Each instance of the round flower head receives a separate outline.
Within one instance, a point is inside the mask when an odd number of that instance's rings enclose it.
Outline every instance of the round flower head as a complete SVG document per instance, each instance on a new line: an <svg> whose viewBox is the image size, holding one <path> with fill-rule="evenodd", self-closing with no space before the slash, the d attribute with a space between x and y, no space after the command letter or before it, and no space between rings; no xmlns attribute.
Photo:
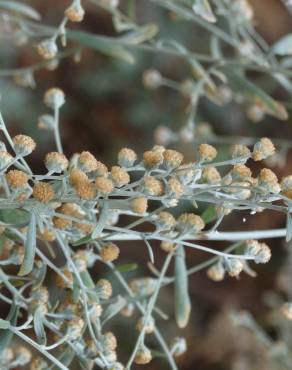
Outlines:
<svg viewBox="0 0 292 370"><path fill-rule="evenodd" d="M157 144L166 146L173 140L174 136L173 132L166 126L161 126L157 127L154 133L154 139Z"/></svg>
<svg viewBox="0 0 292 370"><path fill-rule="evenodd" d="M33 193L32 193L34 198L43 203L47 203L51 201L54 197L55 194L54 191L53 187L48 183L43 182L39 182L35 184L33 188Z"/></svg>
<svg viewBox="0 0 292 370"><path fill-rule="evenodd" d="M96 322L96 321L101 315L103 310L101 305L99 303L95 302L90 302L89 307L89 312L90 318L92 322Z"/></svg>
<svg viewBox="0 0 292 370"><path fill-rule="evenodd" d="M96 189L94 184L89 181L84 182L80 183L76 186L76 192L77 194L81 199L88 200L94 199L96 195Z"/></svg>
<svg viewBox="0 0 292 370"><path fill-rule="evenodd" d="M2 170L8 166L13 161L13 157L6 151L2 150L0 150L0 170Z"/></svg>
<svg viewBox="0 0 292 370"><path fill-rule="evenodd" d="M136 326L137 330L141 331L144 329L145 334L150 334L154 332L155 326L155 321L151 316L146 322L144 318L140 318L138 321Z"/></svg>
<svg viewBox="0 0 292 370"><path fill-rule="evenodd" d="M50 130L54 130L55 122L54 118L52 115L48 114L43 114L45 115L41 115L38 119L38 128L41 129Z"/></svg>
<svg viewBox="0 0 292 370"><path fill-rule="evenodd" d="M145 277L147 278L141 277L143 278L139 278L133 279L130 283L130 287L135 294L140 295L150 296L155 290L157 283L157 279L151 278Z"/></svg>
<svg viewBox="0 0 292 370"><path fill-rule="evenodd" d="M129 183L130 181L130 177L128 173L125 170L118 166L113 166L111 169L111 176L115 186L119 188Z"/></svg>
<svg viewBox="0 0 292 370"><path fill-rule="evenodd" d="M292 175L288 175L290 176L284 177L281 181L281 185L280 183L281 189L283 194L290 199L292 199Z"/></svg>
<svg viewBox="0 0 292 370"><path fill-rule="evenodd" d="M84 183L89 182L88 176L82 171L78 169L74 168L70 171L69 178L69 180L70 184L74 187L76 187Z"/></svg>
<svg viewBox="0 0 292 370"><path fill-rule="evenodd" d="M108 243L101 248L100 252L100 256L103 262L111 262L115 260L119 257L120 251L118 247L118 246L113 243Z"/></svg>
<svg viewBox="0 0 292 370"><path fill-rule="evenodd" d="M172 177L168 180L167 185L167 189L168 195L173 197L176 199L180 198L184 191L184 187L183 186L177 178L173 177Z"/></svg>
<svg viewBox="0 0 292 370"><path fill-rule="evenodd" d="M267 138L262 138L260 141L255 144L253 150L252 154L252 158L256 161L259 161L267 158L275 153L275 148L271 140Z"/></svg>
<svg viewBox="0 0 292 370"><path fill-rule="evenodd" d="M143 158L144 164L146 168L153 168L159 166L163 161L163 156L161 152L159 151L154 150L150 150L143 153Z"/></svg>
<svg viewBox="0 0 292 370"><path fill-rule="evenodd" d="M67 323L67 333L68 337L72 340L75 340L81 337L82 335L83 328L85 324L82 318L76 318L75 319L69 320Z"/></svg>
<svg viewBox="0 0 292 370"><path fill-rule="evenodd" d="M96 188L99 194L104 195L104 196L110 194L114 189L114 185L112 180L105 177L97 177L95 181Z"/></svg>
<svg viewBox="0 0 292 370"><path fill-rule="evenodd" d="M243 164L236 164L231 171L232 178L235 180L247 180L251 178L252 177L252 173L250 169L246 166Z"/></svg>
<svg viewBox="0 0 292 370"><path fill-rule="evenodd" d="M231 154L232 158L244 163L246 162L249 157L250 159L251 153L248 147L244 145L236 144L238 145L233 145L231 148Z"/></svg>
<svg viewBox="0 0 292 370"><path fill-rule="evenodd" d="M231 277L235 277L239 276L239 275L242 271L244 267L242 260L235 258L231 258L233 259L228 260L226 264L226 268L228 273Z"/></svg>
<svg viewBox="0 0 292 370"><path fill-rule="evenodd" d="M85 12L79 1L73 1L73 2L65 11L65 16L72 22L80 22L83 20L85 13Z"/></svg>
<svg viewBox="0 0 292 370"><path fill-rule="evenodd" d="M89 152L87 151L83 151L80 155L78 159L78 165L82 171L83 170L85 172L91 172L97 170L97 161L95 157Z"/></svg>
<svg viewBox="0 0 292 370"><path fill-rule="evenodd" d="M259 185L260 187L268 192L275 194L277 194L279 193L281 189L279 183L278 184L278 179L274 172L269 169L265 168L263 169L261 169L259 176Z"/></svg>
<svg viewBox="0 0 292 370"><path fill-rule="evenodd" d="M225 270L223 264L220 262L218 262L210 267L207 271L207 276L212 280L218 282L223 280L225 275Z"/></svg>
<svg viewBox="0 0 292 370"><path fill-rule="evenodd" d="M144 345L141 347L140 347L136 353L134 360L134 363L141 365L148 364L152 359L151 351Z"/></svg>
<svg viewBox="0 0 292 370"><path fill-rule="evenodd" d="M37 45L37 51L40 56L45 59L49 60L54 58L58 52L58 48L56 42L52 39L51 38L49 39L44 40Z"/></svg>
<svg viewBox="0 0 292 370"><path fill-rule="evenodd" d="M112 295L112 286L110 282L108 280L104 279L100 279L97 283L96 285L96 289L98 293L100 298L105 300L110 298Z"/></svg>
<svg viewBox="0 0 292 370"><path fill-rule="evenodd" d="M158 196L162 195L164 190L162 182L158 180L154 177L150 176L146 176L145 178L144 176L144 187L146 194L154 196Z"/></svg>
<svg viewBox="0 0 292 370"><path fill-rule="evenodd" d="M209 162L216 158L217 154L217 150L212 146L208 144L200 144L199 149L199 156L201 161L204 161Z"/></svg>
<svg viewBox="0 0 292 370"><path fill-rule="evenodd" d="M292 321L292 302L286 302L281 308L281 312L284 317L290 321Z"/></svg>
<svg viewBox="0 0 292 370"><path fill-rule="evenodd" d="M162 241L160 244L160 248L165 252L168 253L173 252L176 248L176 244L175 244L171 242L166 241Z"/></svg>
<svg viewBox="0 0 292 370"><path fill-rule="evenodd" d="M55 240L55 236L54 232L46 228L40 232L39 233L38 235L40 239L41 239L45 241L52 242Z"/></svg>
<svg viewBox="0 0 292 370"><path fill-rule="evenodd" d="M173 169L179 167L183 161L183 155L179 152L174 150L166 149L163 153L164 163L168 169Z"/></svg>
<svg viewBox="0 0 292 370"><path fill-rule="evenodd" d="M260 122L264 119L265 115L265 111L264 107L260 104L253 104L249 106L246 113L247 113L247 117L253 122L256 123Z"/></svg>
<svg viewBox="0 0 292 370"><path fill-rule="evenodd" d="M45 158L45 165L48 171L59 173L60 173L66 170L68 166L68 160L64 154L57 152L51 152L47 154Z"/></svg>
<svg viewBox="0 0 292 370"><path fill-rule="evenodd" d="M171 342L171 347L170 345L171 353L176 357L178 357L184 354L187 350L187 343L185 339L186 338L179 337L175 337Z"/></svg>
<svg viewBox="0 0 292 370"><path fill-rule="evenodd" d="M17 155L25 156L31 154L34 149L35 149L36 145L35 141L30 137L25 135L16 135L13 139L14 149Z"/></svg>
<svg viewBox="0 0 292 370"><path fill-rule="evenodd" d="M216 185L220 184L221 180L221 176L217 169L215 167L211 166L206 166L208 167L203 168L202 175L202 180L207 183L211 185Z"/></svg>
<svg viewBox="0 0 292 370"><path fill-rule="evenodd" d="M13 188L22 188L27 186L28 182L28 178L27 174L22 171L16 170L10 170L6 175L6 179L9 185Z"/></svg>
<svg viewBox="0 0 292 370"><path fill-rule="evenodd" d="M72 225L72 221L62 217L55 217L57 216L53 217L53 224L55 227L56 228L62 230L70 228Z"/></svg>
<svg viewBox="0 0 292 370"><path fill-rule="evenodd" d="M102 335L101 342L104 348L108 351L114 351L117 347L117 340L115 335L111 332L107 332Z"/></svg>
<svg viewBox="0 0 292 370"><path fill-rule="evenodd" d="M173 228L175 226L176 222L176 221L172 214L168 212L164 211L161 211L155 218L155 222L157 226L160 230L169 230Z"/></svg>
<svg viewBox="0 0 292 370"><path fill-rule="evenodd" d="M142 214L146 213L148 205L147 198L141 197L137 198L136 198L132 200L131 201L131 210L135 213Z"/></svg>
<svg viewBox="0 0 292 370"><path fill-rule="evenodd" d="M271 251L267 244L263 243L259 243L258 241L254 240L248 240L246 243L246 249L245 253L249 256L254 258L255 263L266 263L270 260L271 256Z"/></svg>
<svg viewBox="0 0 292 370"><path fill-rule="evenodd" d="M137 155L132 149L126 148L122 148L118 154L118 164L122 167L132 167L137 159Z"/></svg>
<svg viewBox="0 0 292 370"><path fill-rule="evenodd" d="M202 231L205 226L204 222L200 216L190 213L185 213L181 215L180 215L177 221L177 227L179 231L184 232L182 233L189 232L196 233Z"/></svg>
<svg viewBox="0 0 292 370"><path fill-rule="evenodd" d="M111 366L109 370L125 370L124 364L123 366L120 362L116 362L110 365Z"/></svg>
<svg viewBox="0 0 292 370"><path fill-rule="evenodd" d="M49 88L51 89L47 90L44 96L44 103L50 108L55 109L59 109L65 102L65 95L63 91L61 89L57 88Z"/></svg>
<svg viewBox="0 0 292 370"><path fill-rule="evenodd" d="M62 273L66 279L66 281L61 275L57 274L56 276L55 283L56 281L56 286L61 289L71 289L73 286L73 274L66 268L62 270Z"/></svg>
<svg viewBox="0 0 292 370"><path fill-rule="evenodd" d="M162 81L163 80L161 75L160 72L154 69L148 69L150 70L146 70L143 74L143 83L146 88L151 89L155 89L159 87L161 85Z"/></svg>

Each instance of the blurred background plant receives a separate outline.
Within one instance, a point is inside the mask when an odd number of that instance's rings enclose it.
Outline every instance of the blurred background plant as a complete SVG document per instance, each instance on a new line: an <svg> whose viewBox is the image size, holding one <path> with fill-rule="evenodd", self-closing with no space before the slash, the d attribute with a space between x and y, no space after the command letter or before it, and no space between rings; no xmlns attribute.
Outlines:
<svg viewBox="0 0 292 370"><path fill-rule="evenodd" d="M266 162L280 178L290 174L291 126L289 116L291 109L291 56L292 52L291 17L289 1L256 0L252 1L216 0L208 2L203 0L132 0L126 1L94 0L81 2L85 12L82 23L71 21L83 19L82 11L65 24L64 12L70 5L70 1L31 2L0 1L0 41L1 111L12 135L19 132L31 135L39 144L38 155L31 156L30 163L36 171L43 171L42 157L54 146L54 137L45 133L41 118L37 123L36 118L45 114L42 103L43 92L56 85L66 92L67 102L62 111L61 134L65 153L70 157L76 151L89 150L105 163L112 164L120 147L131 147L140 155L156 143L173 147L183 153L187 161L193 161L198 145L203 142L214 143L219 151L217 159L227 160L230 143L253 145L262 136L272 138L278 153ZM278 311L283 303L292 297L282 281L289 280L289 247L282 248L282 240L268 241L273 251L272 262L259 269L260 277L254 280L246 275L237 281L227 280L219 284L209 280L203 271L191 276L189 286L193 309L190 324L181 333L187 340L190 349L179 360L180 369L284 369L290 367L282 359L289 343L291 327ZM285 227L286 216L268 211L254 215L243 211L223 220L221 228L230 230L271 229ZM123 259L144 262L146 257L138 251L133 251L134 242L123 250ZM194 251L186 257L191 267L202 261L203 253ZM167 322L162 328L170 338L177 332L176 324ZM173 300L172 290L165 289L161 299L166 306ZM256 162L249 165L255 175L260 171ZM125 323L116 321L117 330L123 331ZM158 262L165 258L158 250ZM164 365L149 364L149 369ZM128 343L124 343L124 352L128 350Z"/></svg>

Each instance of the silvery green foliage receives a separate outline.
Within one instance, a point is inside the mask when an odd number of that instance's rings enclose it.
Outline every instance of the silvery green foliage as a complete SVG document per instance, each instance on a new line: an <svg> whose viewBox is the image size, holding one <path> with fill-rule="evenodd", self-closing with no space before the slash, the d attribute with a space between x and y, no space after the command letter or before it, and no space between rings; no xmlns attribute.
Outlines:
<svg viewBox="0 0 292 370"><path fill-rule="evenodd" d="M274 156L275 148L270 139L249 140L234 146L227 160L216 160L217 150L209 144L196 145L196 159L185 165L182 153L158 145L139 156L127 147L118 152L117 165L109 169L89 152L75 153L70 160L64 155L59 129L59 112L65 101L65 94L60 88L52 88L45 93L44 101L50 111L39 118L39 126L53 132L57 151L48 153L44 162L48 173L35 175L25 158L35 149L34 140L24 134L11 138L1 115L0 128L5 144L1 145L0 158L1 193L0 198L1 253L0 266L0 299L11 307L8 316L0 320L0 363L6 370L31 363L31 370L44 369L48 366L68 370L75 359L83 369L130 369L134 363L142 365L151 361L154 353L148 347L147 335L152 333L156 337L159 354L165 356L171 370L178 369L174 358L188 350L184 338L165 338L159 327L159 319L170 319L160 306L159 296L162 288L174 283L174 309L178 328L186 327L191 314L191 301L188 289L188 275L207 268L208 277L219 282L227 274L237 278L242 272L254 276L253 263L267 263L272 252L260 239L278 237L291 238L291 219L292 177L288 176L280 183L273 172L264 167L255 178L246 164L248 160L261 161ZM156 137L166 145L177 140L192 141L196 134L195 120L200 99L204 98L223 106L232 100L249 105L251 117L257 121L270 114L280 120L286 120L288 116L285 106L247 78L247 72L255 70L268 75L291 94L288 59L290 36L284 38L270 48L253 28L253 10L246 0L229 1L185 0L151 0L153 6L175 14L183 21L193 23L205 30L209 38L209 54L202 54L175 40L166 40L160 37L158 24L137 25L134 18L119 8L118 1L91 1L110 13L118 35L114 38L71 29L70 22L82 22L85 4L74 0L57 27L44 25L39 14L31 7L15 1L0 1L1 19L8 23L12 33L19 45L41 34L37 49L43 61L22 69L0 71L1 76L14 76L15 81L23 86L33 86L33 72L44 67L56 67L60 59L74 55L79 57L83 48L90 48L124 62L135 63L135 51L157 53L182 59L192 73L186 81L170 81L152 67L143 74L143 82L147 88L154 89L164 85L173 89L189 99L186 122L179 133L161 127ZM286 213L287 229L220 232L220 224L228 214L243 210L253 214L267 210ZM139 315L137 325L136 340L126 365L120 363L117 355L119 343L110 329L111 320L119 316L132 316L135 310ZM134 248L145 248L148 254L150 274L142 277L134 260L119 263L118 257L123 259L123 249L115 245L122 241L140 241ZM187 258L189 247L214 256L199 265L190 267ZM166 254L161 268L155 268L157 252L152 246L156 240ZM95 281L94 267L103 263L110 273L105 278ZM217 249L216 241L226 241L226 251ZM248 315L243 324L254 328L254 323ZM126 225L120 221L124 215L134 219ZM15 338L21 339L26 347L17 348ZM47 276L54 276L55 289L48 283ZM136 277L130 280L125 272L135 271ZM113 291L113 281L119 282L119 290ZM206 126L207 137L217 142ZM33 358L29 348L34 348L38 356ZM145 232L142 226L152 226L152 231ZM206 239L212 241L212 247L205 246ZM174 272L172 277L170 265L174 260ZM67 39L76 44L67 48ZM181 212L187 203L189 212ZM53 335L53 343L47 339Z"/></svg>

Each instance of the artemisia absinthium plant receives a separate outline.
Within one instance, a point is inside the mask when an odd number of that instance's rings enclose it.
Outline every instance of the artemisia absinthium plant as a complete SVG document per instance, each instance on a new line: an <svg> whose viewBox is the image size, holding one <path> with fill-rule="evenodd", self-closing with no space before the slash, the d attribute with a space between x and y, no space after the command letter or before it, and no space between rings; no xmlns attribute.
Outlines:
<svg viewBox="0 0 292 370"><path fill-rule="evenodd" d="M253 274L252 264L269 262L272 250L260 240L264 237L285 236L286 230L231 232L219 232L218 227L225 215L242 210L249 210L254 213L270 209L289 214L292 195L292 176L285 177L280 182L271 170L263 167L256 179L246 164L248 160L261 161L273 155L276 149L269 138L262 138L251 148L237 144L231 148L230 159L224 162L216 162L217 149L209 144L200 144L193 163L184 163L183 155L177 151L156 145L140 158L129 148L122 148L117 156L117 164L109 168L87 151L74 154L69 160L63 152L58 130L59 111L66 98L60 88L51 88L45 93L44 102L54 112L40 117L39 123L54 131L58 151L48 152L43 161L48 172L44 175L35 175L27 164L26 157L36 149L36 143L31 137L20 134L11 138L1 117L1 129L8 147L2 141L0 154L1 172L1 264L0 276L2 284L0 299L10 305L9 317L1 320L2 338L1 366L7 369L30 363L30 369L43 369L53 365L60 369L69 369L71 361L76 357L84 369L92 369L95 364L104 369L130 369L133 363L143 365L152 361L152 354L147 345L147 335L153 332L172 369L177 369L174 359L187 349L184 337L165 341L159 330L158 300L160 289L174 282L176 322L180 329L187 325L191 309L188 287L188 275L206 267L208 277L216 281L222 280L226 274L236 278L242 273ZM148 250L150 262L154 263L156 253L152 246L153 241L158 241L166 256L160 272L153 267L151 274L127 281L115 265L124 251L118 247L119 241L140 240ZM126 365L122 365L117 358L118 343L115 334L110 331L109 319L116 315L132 316L135 309L141 317L136 324L137 340ZM190 247L215 256L203 264L187 269L185 255ZM92 272L96 263L104 263L112 272L112 277L121 283L121 291L113 291L112 282L105 278L96 281ZM201 245L200 240L227 240L227 251L222 251ZM209 225L205 214L199 215L196 211L197 203L206 203L210 205L214 222ZM57 301L48 288L46 278L48 269L53 271L58 297ZM190 202L194 211L173 216L175 210L181 201ZM133 216L133 222L123 227L119 226L120 215ZM153 230L149 232L138 231L137 225L153 224ZM23 340L23 347L13 347L12 334ZM169 264L174 259L174 277L166 276ZM291 318L291 303L283 307L286 317ZM222 165L229 169L225 172L219 171ZM56 259L63 255L63 265ZM33 346L38 353L30 354ZM10 273L17 270L16 275Z"/></svg>
<svg viewBox="0 0 292 370"><path fill-rule="evenodd" d="M9 316L1 319L0 368L7 369L28 365L31 370L53 368L70 369L73 359L84 369L102 368L110 370L131 369L133 364L141 365L149 363L157 352L150 349L146 336L153 334L171 369L177 369L175 358L186 352L187 344L183 337L165 338L159 329L159 321L166 318L158 306L160 290L174 282L174 303L177 326L182 329L188 324L191 308L191 301L188 294L188 275L206 268L209 279L220 281L227 275L237 277L244 272L253 276L252 264L269 262L271 250L261 239L286 236L289 241L292 233L290 214L292 194L292 176L285 177L280 182L271 170L263 167L256 179L247 165L248 160L260 161L273 156L275 149L271 139L263 138L250 147L240 144L232 146L229 160L222 162L216 161L217 149L208 144L200 144L193 163L185 163L181 152L155 145L140 158L129 148L124 148L117 154L117 164L110 169L88 152L76 153L69 160L63 152L59 131L59 111L65 101L65 94L58 88L51 88L45 95L44 102L53 111L40 117L39 127L53 131L57 150L47 154L43 161L48 172L44 175L35 175L25 159L37 146L31 137L22 134L11 138L1 116L2 141L0 155L1 185L0 217L1 223L0 299L10 307ZM97 4L112 13L117 32L130 31L128 35L115 39L71 31L66 28L68 22L81 22L85 13L81 1L74 0L64 13L64 17L57 29L38 24L39 16L32 8L16 2L1 1L1 7L31 19L27 20L8 13L3 15L14 33L16 45L22 45L32 37L45 37L36 46L37 51L44 61L30 67L19 70L2 71L1 75L12 75L17 83L23 86L34 86L33 71L44 67L54 70L61 58L70 55L79 56L82 47L89 47L129 62L135 61L130 51L134 48L183 58L191 68L193 77L179 84L163 78L160 72L151 69L144 74L144 84L149 87L169 86L190 97L190 115L180 135L186 142L194 139L194 120L199 99L204 96L216 103L223 104L235 96L238 102L247 101L250 105L247 113L255 121L260 121L267 113L284 120L288 117L285 107L230 68L235 62L225 59L220 44L225 43L238 53L237 67L242 71L250 69L274 75L280 84L289 90L288 71L277 60L274 54L287 55L281 42L271 52L252 26L252 10L247 1L222 1L216 1L214 13L208 1L171 1L151 0L154 4L167 9L183 19L197 23L211 34L212 55L202 55L191 52L178 43L161 40L149 43L157 33L157 27L152 25L139 27L118 10L118 1L100 0ZM235 232L219 232L222 219L233 211L248 210L254 214L267 209L287 214L287 229ZM142 241L149 254L151 274L127 281L122 273L133 265L116 266L122 253L118 241ZM115 335L110 329L110 318L119 315L132 318L135 310L141 316L136 323L137 339L126 363L122 364L117 357L119 344ZM202 264L187 268L185 254L190 247L215 256ZM104 263L120 285L119 291L113 291L112 282L106 278L94 279L94 265ZM154 268L155 254L152 241L158 241L165 254L165 260L160 270ZM232 36L215 26L216 14L226 18L234 32ZM201 240L226 241L226 251L202 246ZM173 217L181 202L189 203L194 211ZM80 46L59 52L58 40L66 47L66 37ZM288 302L281 308L286 319L292 320L292 304ZM122 214L133 218L133 222L123 227L119 221ZM166 276L171 261L175 261L173 277ZM152 232L139 231L144 224L152 224ZM49 273L54 275L54 291L46 278ZM203 214L198 214L198 207L201 203L208 206ZM14 345L16 336L23 342L23 346ZM173 139L173 133L160 130L159 135L169 134Z"/></svg>

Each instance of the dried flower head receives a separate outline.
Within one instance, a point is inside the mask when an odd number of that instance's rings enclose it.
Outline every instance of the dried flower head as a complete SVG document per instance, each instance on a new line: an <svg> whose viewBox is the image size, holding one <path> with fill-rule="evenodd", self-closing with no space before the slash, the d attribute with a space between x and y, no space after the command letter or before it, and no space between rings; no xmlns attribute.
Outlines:
<svg viewBox="0 0 292 370"><path fill-rule="evenodd" d="M257 240L248 240L246 243L246 252L245 250L246 255L251 257L254 258L255 263L268 263L271 257L271 251L267 244L258 242Z"/></svg>
<svg viewBox="0 0 292 370"><path fill-rule="evenodd" d="M161 75L160 72L154 69L148 69L150 70L146 70L143 74L143 83L146 88L151 89L155 89L159 87L162 83L163 80Z"/></svg>
<svg viewBox="0 0 292 370"><path fill-rule="evenodd" d="M280 184L282 193L287 197L290 199L292 199L292 175L290 175L283 178L282 179Z"/></svg>
<svg viewBox="0 0 292 370"><path fill-rule="evenodd" d="M143 153L143 158L144 164L146 168L153 168L158 166L162 164L163 160L163 154L159 151L155 150L151 150Z"/></svg>
<svg viewBox="0 0 292 370"><path fill-rule="evenodd" d="M45 59L48 60L55 58L58 52L58 48L56 42L51 38L44 40L37 45L37 51L40 56Z"/></svg>
<svg viewBox="0 0 292 370"><path fill-rule="evenodd" d="M13 188L22 188L27 186L28 182L28 175L22 171L16 170L10 170L6 175L6 179L9 185Z"/></svg>
<svg viewBox="0 0 292 370"><path fill-rule="evenodd" d="M49 152L45 157L45 165L48 171L59 173L60 173L66 170L68 166L69 163L68 160L64 154L57 152Z"/></svg>
<svg viewBox="0 0 292 370"><path fill-rule="evenodd" d="M149 195L155 196L159 196L163 194L164 190L164 189L163 185L161 181L152 176L145 176L144 179L144 185L145 193Z"/></svg>
<svg viewBox="0 0 292 370"><path fill-rule="evenodd" d="M134 364L135 363L139 365L144 365L150 363L152 359L151 351L144 345L142 347L137 350L134 360Z"/></svg>
<svg viewBox="0 0 292 370"><path fill-rule="evenodd" d="M75 318L73 319L68 321L67 324L67 334L70 339L71 340L75 340L81 337L82 336L82 332L85 324L82 318Z"/></svg>
<svg viewBox="0 0 292 370"><path fill-rule="evenodd" d="M117 347L117 341L116 337L111 331L107 332L102 335L101 342L106 351L114 351Z"/></svg>
<svg viewBox="0 0 292 370"><path fill-rule="evenodd" d="M175 243L167 241L163 241L160 243L160 247L164 252L169 253L173 252L176 249L177 245Z"/></svg>
<svg viewBox="0 0 292 370"><path fill-rule="evenodd" d="M122 167L127 167L125 168L132 167L137 159L137 155L132 149L126 148L124 148L120 150L118 154L118 164Z"/></svg>
<svg viewBox="0 0 292 370"><path fill-rule="evenodd" d="M176 222L175 218L174 217L171 213L165 211L161 211L155 218L155 222L158 228L162 230L169 230L173 228L175 226Z"/></svg>
<svg viewBox="0 0 292 370"><path fill-rule="evenodd" d="M85 12L79 1L73 1L73 2L65 11L65 16L72 22L80 22L83 20L85 13Z"/></svg>
<svg viewBox="0 0 292 370"><path fill-rule="evenodd" d="M209 162L216 158L217 154L217 150L212 146L208 144L200 144L198 151L199 151L199 156L201 161L204 161Z"/></svg>
<svg viewBox="0 0 292 370"><path fill-rule="evenodd" d="M270 193L277 194L279 193L281 189L279 183L278 184L278 179L275 173L269 169L266 168L262 168L260 172L258 179L258 185L263 189Z"/></svg>
<svg viewBox="0 0 292 370"><path fill-rule="evenodd" d="M236 144L231 147L231 154L232 158L242 162L245 163L247 160L251 155L251 153L248 147L244 145Z"/></svg>
<svg viewBox="0 0 292 370"><path fill-rule="evenodd" d="M240 259L236 258L231 258L233 259L228 260L226 264L226 269L228 273L231 277L235 277L239 276L242 271L244 267L244 263Z"/></svg>
<svg viewBox="0 0 292 370"><path fill-rule="evenodd" d="M69 180L71 185L75 187L77 187L82 184L89 182L88 175L87 177L86 173L78 169L74 168L70 171L69 176Z"/></svg>
<svg viewBox="0 0 292 370"><path fill-rule="evenodd" d="M78 196L82 199L87 200L91 200L95 198L96 194L96 189L94 184L89 181L85 181L87 182L82 182L77 185L76 186L76 192Z"/></svg>
<svg viewBox="0 0 292 370"><path fill-rule="evenodd" d="M107 195L114 191L114 185L112 180L105 177L97 177L95 181L96 188L99 194L100 193L102 195Z"/></svg>
<svg viewBox="0 0 292 370"><path fill-rule="evenodd" d="M235 164L231 171L232 178L236 180L248 180L252 177L252 173L250 169L248 167L243 164Z"/></svg>
<svg viewBox="0 0 292 370"><path fill-rule="evenodd" d="M59 274L56 275L56 280L55 278L56 285L58 288L63 289L71 289L73 286L73 275L69 269L68 268L64 268L62 271L63 276ZM66 280L62 277L64 276L66 279Z"/></svg>
<svg viewBox="0 0 292 370"><path fill-rule="evenodd" d="M202 173L202 180L207 183L211 185L217 185L221 183L221 176L216 167L210 166L206 166L208 167L204 167Z"/></svg>
<svg viewBox="0 0 292 370"><path fill-rule="evenodd" d="M171 352L176 357L178 357L184 354L187 350L187 343L185 339L186 338L179 337L175 337L171 342L170 348Z"/></svg>
<svg viewBox="0 0 292 370"><path fill-rule="evenodd" d="M135 213L139 214L143 214L146 213L148 207L148 203L147 198L143 197L139 197L139 198L132 199L130 205L131 203L131 210Z"/></svg>
<svg viewBox="0 0 292 370"><path fill-rule="evenodd" d="M55 109L59 109L65 102L65 95L63 91L61 89L57 88L51 88L47 90L44 96L44 103L50 108Z"/></svg>
<svg viewBox="0 0 292 370"><path fill-rule="evenodd" d="M168 149L166 149L163 153L164 162L165 166L169 169L173 169L178 167L182 164L183 160L183 155L179 152L174 150Z"/></svg>
<svg viewBox="0 0 292 370"><path fill-rule="evenodd" d="M129 183L130 181L130 177L128 173L122 168L118 166L113 166L111 169L111 176L115 186L119 188Z"/></svg>
<svg viewBox="0 0 292 370"><path fill-rule="evenodd" d="M34 198L43 203L48 203L54 198L55 194L53 187L49 183L43 182L39 182L35 184L33 188L33 193L32 193Z"/></svg>
<svg viewBox="0 0 292 370"><path fill-rule="evenodd" d="M218 282L223 280L225 275L225 269L222 263L223 262L218 262L207 269L207 276L212 280Z"/></svg>
<svg viewBox="0 0 292 370"><path fill-rule="evenodd" d="M7 167L11 162L12 164L13 158L7 151L1 150L0 153L0 170L2 170Z"/></svg>
<svg viewBox="0 0 292 370"><path fill-rule="evenodd" d="M146 321L144 317L143 317L139 319L136 326L137 330L142 331L143 329L145 334L150 334L154 332L155 326L155 320L151 317Z"/></svg>
<svg viewBox="0 0 292 370"><path fill-rule="evenodd" d="M19 134L21 135L16 135L13 139L14 149L17 155L26 156L32 153L33 150L35 149L36 145L35 141L30 137L25 135L23 135Z"/></svg>
<svg viewBox="0 0 292 370"><path fill-rule="evenodd" d="M255 144L253 150L252 154L252 158L256 161L259 161L267 158L275 153L275 149L274 145L270 139L266 138L262 138L260 141Z"/></svg>
<svg viewBox="0 0 292 370"><path fill-rule="evenodd" d="M205 226L204 222L201 217L192 213L185 213L181 215L178 217L176 226L180 232L185 233L191 232L192 233L197 233L201 231Z"/></svg>
<svg viewBox="0 0 292 370"><path fill-rule="evenodd" d="M96 288L100 298L105 300L110 298L112 296L112 292L113 292L111 283L107 280L105 279L101 279L97 282L96 287Z"/></svg>
<svg viewBox="0 0 292 370"><path fill-rule="evenodd" d="M81 170L85 172L91 172L97 170L97 161L95 157L89 152L87 151L83 151L79 156L78 160L78 164Z"/></svg>
<svg viewBox="0 0 292 370"><path fill-rule="evenodd" d="M101 259L105 262L111 262L115 260L119 257L120 251L120 250L116 244L112 243L108 243L102 247L100 251L100 255Z"/></svg>

